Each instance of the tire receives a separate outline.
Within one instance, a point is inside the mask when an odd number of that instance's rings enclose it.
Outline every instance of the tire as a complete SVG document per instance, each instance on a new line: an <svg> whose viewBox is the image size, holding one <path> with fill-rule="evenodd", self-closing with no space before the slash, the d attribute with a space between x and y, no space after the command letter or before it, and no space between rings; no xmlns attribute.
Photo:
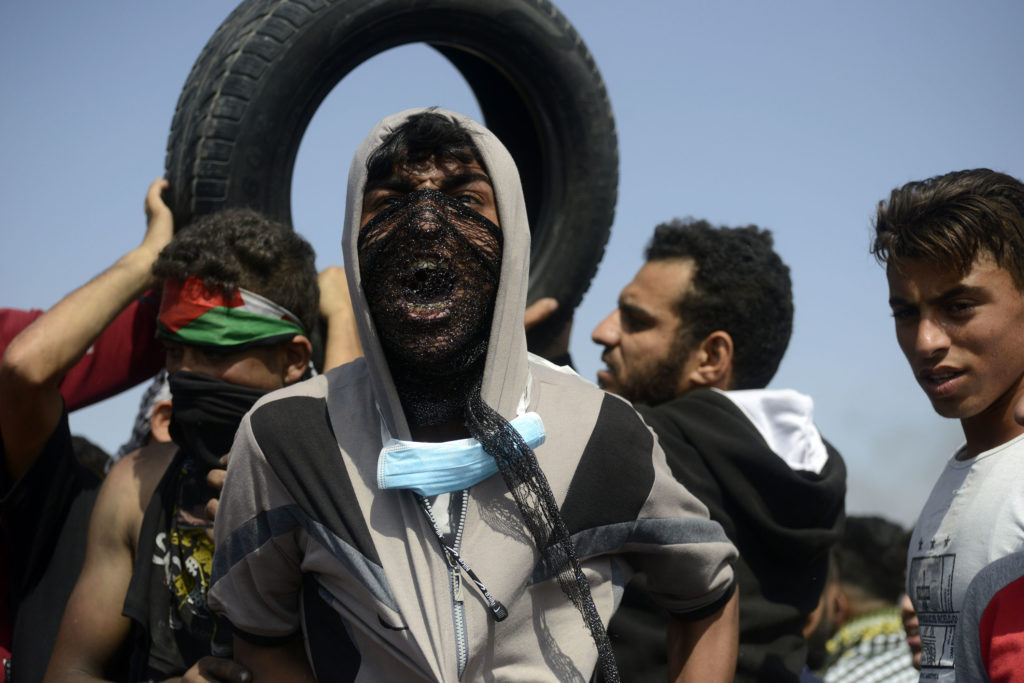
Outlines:
<svg viewBox="0 0 1024 683"><path fill-rule="evenodd" d="M245 0L231 13L207 43L186 81L172 123L166 159L167 176L171 183L171 207L180 226L196 216L230 206L249 206L291 225L290 195L294 162L305 129L324 98L345 75L372 56L405 43L424 42L436 49L460 71L477 98L487 126L503 141L515 159L523 181L532 234L529 300L552 295L561 303L557 315L530 334L531 349L543 346L564 326L583 297L602 257L614 214L618 179L617 135L606 90L590 53L567 19L545 0Z"/></svg>

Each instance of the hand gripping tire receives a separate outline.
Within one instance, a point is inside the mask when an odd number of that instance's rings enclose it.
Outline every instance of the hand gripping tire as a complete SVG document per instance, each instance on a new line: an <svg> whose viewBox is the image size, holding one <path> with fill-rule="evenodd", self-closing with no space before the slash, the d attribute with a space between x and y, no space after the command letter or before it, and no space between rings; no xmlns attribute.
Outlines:
<svg viewBox="0 0 1024 683"><path fill-rule="evenodd" d="M207 43L186 81L173 119L166 160L172 207L179 226L196 216L231 206L251 206L291 226L290 196L293 167L301 139L315 111L332 88L348 73L375 54L403 44L422 41L434 47L459 70L475 94L487 125L509 148L522 177L532 232L529 301L553 295L561 304L557 315L531 334L531 346L542 346L564 325L582 298L602 256L614 214L618 177L617 136L606 90L590 53L566 18L545 0L245 0L231 13Z"/></svg>

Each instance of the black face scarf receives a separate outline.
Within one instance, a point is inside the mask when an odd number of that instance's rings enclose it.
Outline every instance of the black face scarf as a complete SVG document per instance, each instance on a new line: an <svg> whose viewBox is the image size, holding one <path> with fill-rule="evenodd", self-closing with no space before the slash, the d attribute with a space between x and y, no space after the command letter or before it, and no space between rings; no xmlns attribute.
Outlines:
<svg viewBox="0 0 1024 683"><path fill-rule="evenodd" d="M266 394L266 390L239 386L201 374L187 371L178 371L169 375L169 385L172 396L172 416L169 429L170 435L175 444L195 458L200 467L207 470L221 466L220 459L229 452L236 432L243 417L259 398Z"/></svg>

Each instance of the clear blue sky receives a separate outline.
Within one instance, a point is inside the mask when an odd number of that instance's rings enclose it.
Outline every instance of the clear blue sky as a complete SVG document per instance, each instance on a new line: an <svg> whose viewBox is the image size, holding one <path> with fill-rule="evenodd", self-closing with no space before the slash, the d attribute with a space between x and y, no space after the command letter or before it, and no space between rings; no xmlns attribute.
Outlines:
<svg viewBox="0 0 1024 683"><path fill-rule="evenodd" d="M754 223L774 231L778 251L792 268L797 318L792 343L772 387L794 387L814 397L820 430L844 453L849 469L848 509L855 513L878 512L910 525L946 458L961 441L958 424L934 416L894 342L883 273L867 253L873 206L898 184L952 170L983 166L1024 177L1023 4L1010 0L976 3L928 0L839 2L605 2L574 0L556 3L580 32L603 74L616 116L621 156L619 200L608 252L576 319L571 348L581 374L592 379L600 363L589 335L641 263L641 250L656 222L687 214L730 225ZM45 308L110 264L142 237L144 189L163 172L165 141L180 89L203 45L235 3L209 0L31 3L24 0L0 4L0 220L5 244L0 254L0 306ZM424 46L409 46L378 56L345 79L317 114L301 148L293 189L295 225L315 244L321 267L340 262L339 240L346 171L355 145L379 117L406 107L437 104L479 115L471 93L448 63ZM71 427L113 451L129 435L139 391L74 414Z"/></svg>

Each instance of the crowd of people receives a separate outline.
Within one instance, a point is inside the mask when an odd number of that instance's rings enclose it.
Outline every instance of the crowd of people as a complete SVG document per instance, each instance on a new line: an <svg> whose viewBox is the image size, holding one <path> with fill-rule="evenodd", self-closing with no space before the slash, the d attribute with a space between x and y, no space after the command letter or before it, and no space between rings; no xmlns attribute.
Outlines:
<svg viewBox="0 0 1024 683"><path fill-rule="evenodd" d="M766 229L675 219L655 227L640 269L592 335L605 365L593 383L573 372L565 333L540 356L527 351L526 331L558 308L550 298L527 305L530 230L518 170L502 143L482 125L457 113L427 108L394 114L375 125L352 159L342 238L344 265L316 273L314 251L298 233L247 208L212 212L176 232L158 179L145 195L147 225L141 244L45 312L0 311L0 627L1 681L732 681L1011 681L1024 665L1024 501L1017 480L1024 428L1024 183L986 168L954 172L896 188L878 206L872 252L885 267L897 342L937 414L961 421L966 444L952 454L912 531L881 518L845 515L846 469L842 456L815 427L812 397L789 388L768 388L791 339L794 310L790 273ZM111 457L69 432L68 412L149 380L128 444Z"/></svg>

